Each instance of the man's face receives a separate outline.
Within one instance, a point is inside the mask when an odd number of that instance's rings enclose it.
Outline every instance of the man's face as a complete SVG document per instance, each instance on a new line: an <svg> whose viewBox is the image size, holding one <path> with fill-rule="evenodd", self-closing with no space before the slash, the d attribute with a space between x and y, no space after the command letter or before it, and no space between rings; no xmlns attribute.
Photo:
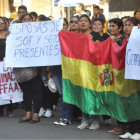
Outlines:
<svg viewBox="0 0 140 140"><path fill-rule="evenodd" d="M23 9L19 9L17 15L18 13L18 15L21 20L22 15L26 14L27 12L27 11Z"/></svg>
<svg viewBox="0 0 140 140"><path fill-rule="evenodd" d="M98 13L99 15L100 10L98 8L94 8L93 10L95 17Z"/></svg>

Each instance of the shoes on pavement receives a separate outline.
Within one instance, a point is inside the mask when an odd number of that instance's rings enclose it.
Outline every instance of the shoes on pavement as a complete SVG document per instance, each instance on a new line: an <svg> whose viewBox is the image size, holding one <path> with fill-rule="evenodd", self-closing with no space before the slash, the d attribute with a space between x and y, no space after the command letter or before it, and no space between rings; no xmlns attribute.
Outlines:
<svg viewBox="0 0 140 140"><path fill-rule="evenodd" d="M44 115L44 117L49 118L53 116L53 111L52 113L51 109L47 109Z"/></svg>
<svg viewBox="0 0 140 140"><path fill-rule="evenodd" d="M40 117L44 116L45 110L45 109L41 107L39 113L39 117Z"/></svg>
<svg viewBox="0 0 140 140"><path fill-rule="evenodd" d="M91 130L98 130L100 127L99 122L95 121L94 120L89 128Z"/></svg>
<svg viewBox="0 0 140 140"><path fill-rule="evenodd" d="M130 139L133 140L140 140L140 134L138 133L133 134L135 135L130 136Z"/></svg>
<svg viewBox="0 0 140 140"><path fill-rule="evenodd" d="M32 123L36 123L40 122L40 118L37 119L39 120L33 120L33 119L29 122Z"/></svg>
<svg viewBox="0 0 140 140"><path fill-rule="evenodd" d="M19 124L20 123L30 122L31 121L31 117L30 119L25 119L23 118L19 120Z"/></svg>
<svg viewBox="0 0 140 140"><path fill-rule="evenodd" d="M60 118L60 120L53 123L56 125L60 125L63 126L72 124L71 121L67 120L69 119L64 119Z"/></svg>
<svg viewBox="0 0 140 140"><path fill-rule="evenodd" d="M84 129L89 127L90 125L89 121L87 121L84 120L80 122L82 123L76 128L80 129Z"/></svg>
<svg viewBox="0 0 140 140"><path fill-rule="evenodd" d="M119 138L124 139L128 139L133 135L131 133L127 132L124 134L119 136Z"/></svg>

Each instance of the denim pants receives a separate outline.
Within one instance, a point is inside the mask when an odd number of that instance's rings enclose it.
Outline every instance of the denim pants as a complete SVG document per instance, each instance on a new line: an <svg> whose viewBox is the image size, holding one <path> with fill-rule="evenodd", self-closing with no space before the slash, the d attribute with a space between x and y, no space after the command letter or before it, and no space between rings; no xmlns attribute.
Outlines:
<svg viewBox="0 0 140 140"><path fill-rule="evenodd" d="M61 96L62 94L62 72L58 73L53 73L52 71L52 77L56 85L58 91Z"/></svg>
<svg viewBox="0 0 140 140"><path fill-rule="evenodd" d="M62 95L63 97L62 92L62 72L60 73L52 73L52 77L55 83L57 88L60 95L61 100L60 98L61 102L61 117L62 119L66 119L70 121L71 121L72 115L72 111L73 105L63 102Z"/></svg>

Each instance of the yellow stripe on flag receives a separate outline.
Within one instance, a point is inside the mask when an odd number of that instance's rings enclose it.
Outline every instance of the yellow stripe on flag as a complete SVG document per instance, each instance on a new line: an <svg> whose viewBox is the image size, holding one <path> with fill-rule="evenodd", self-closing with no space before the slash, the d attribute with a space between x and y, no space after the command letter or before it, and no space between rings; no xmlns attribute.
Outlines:
<svg viewBox="0 0 140 140"><path fill-rule="evenodd" d="M69 58L62 55L62 63L63 79L68 79L70 80L72 84L85 88L99 92L107 91L111 91L123 97L127 97L138 91L140 91L140 81L130 80L128 80L124 79L124 69L122 70L116 70L111 67L113 66L109 64L103 65L94 65L91 63L87 61ZM110 75L110 82L111 81L113 82L112 86L111 84L107 85L107 83L105 86L106 80L108 80L109 78ZM104 71L108 68L110 72L105 74ZM100 81L104 81L104 85L102 85ZM113 81L113 74L114 75L114 83ZM128 88L128 82L130 86ZM103 77L107 77L108 79L105 78Z"/></svg>

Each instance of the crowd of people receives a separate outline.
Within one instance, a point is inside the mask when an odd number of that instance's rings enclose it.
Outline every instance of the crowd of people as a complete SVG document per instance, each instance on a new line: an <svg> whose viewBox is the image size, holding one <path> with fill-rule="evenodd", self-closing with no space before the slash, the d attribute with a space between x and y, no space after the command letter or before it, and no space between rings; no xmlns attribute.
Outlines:
<svg viewBox="0 0 140 140"><path fill-rule="evenodd" d="M54 122L55 125L59 125L63 126L72 124L73 120L77 120L77 121L81 120L81 124L76 128L81 129L88 128L92 130L96 130L100 128L100 115L93 115L87 114L83 112L77 107L73 105L63 102L62 98L63 94L62 89L62 73L61 66L45 66L47 67L18 68L14 68L13 70L16 79L19 85L23 92L23 100L24 108L26 113L24 117L19 120L19 123L29 122L32 123L36 123L40 122L40 117L52 117L59 101L61 105L61 113L60 120ZM122 45L122 41L127 38L128 42L132 30L134 26L140 26L140 10L135 11L133 17L127 16L119 18L110 19L108 23L107 33L103 32L104 28L105 18L98 5L93 8L94 14L91 20L89 11L84 11L84 7L83 4L78 4L76 8L76 14L71 17L69 22L64 18L63 26L63 30L67 30L67 31L89 35L94 42L101 42L105 40L109 37L120 46ZM53 20L53 16L47 17L44 15L39 15L35 12L28 13L26 6L20 5L17 13L19 17L18 19L12 21L5 17L0 17L0 61L4 61L3 60L5 56L6 38L8 34L8 27L12 24L31 22L46 21ZM117 126L113 129L108 131L108 133L112 133L118 135L122 138L140 139L140 121L138 120L134 122L126 123L117 121ZM11 104L5 105L0 106L0 116L3 116L3 111L5 106L7 109L7 113L8 117L14 117L13 110L14 106L17 106L17 104L12 104L12 101ZM111 124L111 116L102 116L105 124ZM57 90L51 90L48 85L48 81L51 81L56 86ZM32 116L32 111L34 112ZM52 92L56 92L55 94Z"/></svg>

